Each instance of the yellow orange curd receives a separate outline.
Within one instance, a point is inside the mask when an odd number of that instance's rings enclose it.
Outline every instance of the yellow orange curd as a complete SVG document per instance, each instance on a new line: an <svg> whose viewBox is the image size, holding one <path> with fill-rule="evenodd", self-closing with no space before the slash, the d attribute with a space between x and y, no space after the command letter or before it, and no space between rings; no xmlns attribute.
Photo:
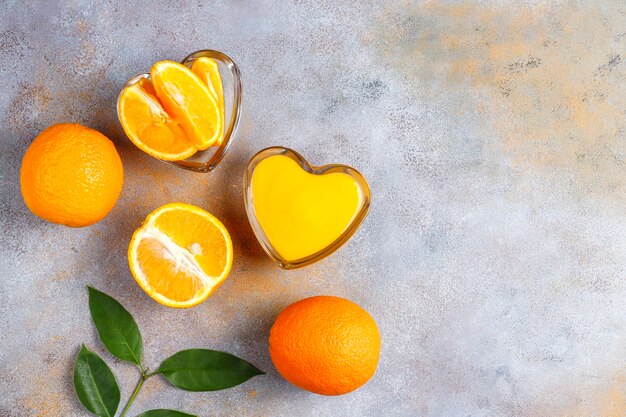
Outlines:
<svg viewBox="0 0 626 417"><path fill-rule="evenodd" d="M353 177L345 173L336 172L319 175L312 174L303 170L297 162L285 155L273 155L264 159L255 167L251 180L252 203L255 216L271 245L286 261L294 261L314 254L324 249L334 242L348 228L361 207L363 198L361 190Z"/></svg>

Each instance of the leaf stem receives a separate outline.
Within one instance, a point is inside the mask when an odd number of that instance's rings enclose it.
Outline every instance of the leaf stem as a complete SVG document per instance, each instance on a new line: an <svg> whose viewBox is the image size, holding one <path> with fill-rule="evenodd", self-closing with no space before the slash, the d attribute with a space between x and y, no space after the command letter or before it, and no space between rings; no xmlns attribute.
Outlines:
<svg viewBox="0 0 626 417"><path fill-rule="evenodd" d="M150 371L147 369L144 370L142 366L141 368L142 370L141 377L133 393L119 417L124 417L127 413L130 407L136 398L145 381L156 373L147 373Z"/></svg>
<svg viewBox="0 0 626 417"><path fill-rule="evenodd" d="M147 373L148 371L147 369L146 372L145 379L147 379L159 373L159 371L158 370L151 373Z"/></svg>

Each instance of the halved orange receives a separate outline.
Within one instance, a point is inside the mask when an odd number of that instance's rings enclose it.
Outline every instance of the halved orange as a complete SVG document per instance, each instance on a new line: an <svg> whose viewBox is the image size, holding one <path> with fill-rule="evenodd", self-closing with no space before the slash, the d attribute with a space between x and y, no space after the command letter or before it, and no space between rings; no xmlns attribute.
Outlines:
<svg viewBox="0 0 626 417"><path fill-rule="evenodd" d="M217 101L209 89L198 76L185 66L179 63L165 60L156 63L151 67L150 76L157 96L165 109L181 126L195 146L201 150L207 149L217 141L223 130L222 120Z"/></svg>
<svg viewBox="0 0 626 417"><path fill-rule="evenodd" d="M199 57L192 62L191 70L206 84L216 100L218 104L219 111L223 127L225 118L224 113L224 101L222 80L217 61L211 58L205 57ZM220 145L223 140L223 130L217 140L215 145Z"/></svg>
<svg viewBox="0 0 626 417"><path fill-rule="evenodd" d="M208 298L227 277L231 269L233 260L233 250L230 235L222 223L210 213L195 206L183 203L172 203L163 206L150 213L143 224L134 234L129 245L128 258L131 272L137 282L144 291L157 302L170 307L185 308L195 306Z"/></svg>
<svg viewBox="0 0 626 417"><path fill-rule="evenodd" d="M193 145L179 125L169 116L157 98L155 91L150 80L143 78L136 83L124 89L118 103L118 112L121 123L125 132L134 144L146 153L163 160L179 160L187 158L194 154L197 150Z"/></svg>

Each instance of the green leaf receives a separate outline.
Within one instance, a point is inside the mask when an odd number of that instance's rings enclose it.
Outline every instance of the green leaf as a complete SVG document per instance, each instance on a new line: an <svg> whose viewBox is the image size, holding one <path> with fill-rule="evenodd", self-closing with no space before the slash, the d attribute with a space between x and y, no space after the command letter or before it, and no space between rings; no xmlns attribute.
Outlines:
<svg viewBox="0 0 626 417"><path fill-rule="evenodd" d="M164 409L156 409L154 410L147 411L136 417L198 417L191 414L184 413L179 411Z"/></svg>
<svg viewBox="0 0 626 417"><path fill-rule="evenodd" d="M189 391L214 391L229 388L240 384L257 375L265 374L247 362L228 353L205 349L191 349L178 352L167 359L160 365L156 372L161 374L174 386Z"/></svg>
<svg viewBox="0 0 626 417"><path fill-rule="evenodd" d="M76 359L74 370L74 384L77 396L85 408L92 413L101 417L112 417L114 416L120 401L120 392L114 375L106 363L95 353L91 351L83 344L81 349Z"/></svg>
<svg viewBox="0 0 626 417"><path fill-rule="evenodd" d="M106 294L93 288L88 286L89 294L89 305L92 317L99 334L101 340L111 354L120 359L136 364L141 367L142 351L143 347L141 334L137 324L131 315L118 301Z"/></svg>

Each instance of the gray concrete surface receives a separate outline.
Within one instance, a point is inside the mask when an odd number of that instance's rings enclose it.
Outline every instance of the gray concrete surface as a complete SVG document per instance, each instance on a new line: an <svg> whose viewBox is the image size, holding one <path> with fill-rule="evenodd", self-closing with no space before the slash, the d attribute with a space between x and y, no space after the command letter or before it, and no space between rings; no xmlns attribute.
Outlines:
<svg viewBox="0 0 626 417"><path fill-rule="evenodd" d="M195 2L7 1L0 2L0 335L0 416L86 416L73 394L70 367L82 341L102 355L117 373L124 402L137 380L135 369L108 356L88 318L87 283L115 296L134 314L144 334L147 365L154 367L170 353L192 346L227 350L249 360L268 373L233 389L214 393L179 392L158 379L149 380L132 410L133 416L151 407L173 407L204 416L410 416L439 417L519 416L626 417L626 173L626 9L622 1L337 2L331 1ZM237 141L221 166L210 175L185 172L151 159L127 141L116 118L115 99L125 80L163 58L177 59L204 47L223 51L239 62L244 78L244 115ZM272 145L291 146L315 164L346 163L360 169L372 184L373 208L357 235L337 253L316 265L290 272L280 270L265 256L246 222L240 181L246 162L257 150ZM376 376L363 388L346 396L328 398L301 391L284 381L272 366L267 349L268 331L278 311L292 302L318 293L348 297L373 313L383 335L383 351ZM130 236L150 210L174 200L196 204L216 214L230 228L237 253L233 273L220 290L200 307L180 312L157 305L140 290L129 274L125 255ZM54 122L79 122L102 131L114 141L123 159L126 177L121 199L107 218L90 228L70 229L46 223L28 212L19 193L20 157L38 132Z"/></svg>

